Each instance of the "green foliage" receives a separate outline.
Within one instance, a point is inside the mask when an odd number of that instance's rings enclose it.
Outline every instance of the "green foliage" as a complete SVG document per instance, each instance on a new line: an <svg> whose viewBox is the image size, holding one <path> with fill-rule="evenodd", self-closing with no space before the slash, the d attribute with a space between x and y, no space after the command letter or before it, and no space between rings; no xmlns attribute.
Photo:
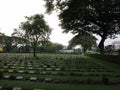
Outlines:
<svg viewBox="0 0 120 90"><path fill-rule="evenodd" d="M21 23L19 29L14 31L13 35L16 36L21 37L26 39L30 42L33 49L34 57L35 55L36 48L39 44L40 45L41 42L46 41L49 39L49 35L51 34L51 29L47 24L44 19L44 17L41 13L41 15L37 14L29 17L24 17L28 20L26 21Z"/></svg>
<svg viewBox="0 0 120 90"><path fill-rule="evenodd" d="M103 53L104 53L104 44L105 40L109 37L115 37L115 35L120 33L120 0L51 0L53 1L49 3L54 6L54 9L60 10L59 16L60 22L61 20L61 25L64 30L64 32L71 32L74 33L72 34L85 32L92 33L99 35L101 38L101 40L99 44L100 52ZM48 2L48 0L44 0L47 2ZM49 8L51 7L46 7ZM47 4L46 6L48 6Z"/></svg>
<svg viewBox="0 0 120 90"><path fill-rule="evenodd" d="M3 77L3 73L4 72L0 71L0 79L4 78Z"/></svg>
<svg viewBox="0 0 120 90"><path fill-rule="evenodd" d="M57 53L59 49L60 50L63 49L64 46L60 44L56 43L48 42L47 43L43 43L40 47L37 48L39 48L41 52L52 53Z"/></svg>
<svg viewBox="0 0 120 90"><path fill-rule="evenodd" d="M96 40L97 40L93 35L85 33L83 34L78 33L80 34L75 35L69 42L69 47L73 47L77 45L81 45L83 48L84 54L86 51L86 50L90 49L95 46L96 46Z"/></svg>
<svg viewBox="0 0 120 90"><path fill-rule="evenodd" d="M24 45L25 46L29 45L29 41L26 39L18 37L12 36L12 37L4 35L3 33L0 37L0 43L3 47L3 52L19 52L21 46L19 45Z"/></svg>
<svg viewBox="0 0 120 90"><path fill-rule="evenodd" d="M3 34L3 35L0 36L0 43L3 47L3 52L11 52L13 40L12 37L7 36Z"/></svg>
<svg viewBox="0 0 120 90"><path fill-rule="evenodd" d="M16 53L14 52L21 53L28 53L32 51L32 48L30 44L29 40L26 39L21 37L13 36L9 37L11 36L7 36L3 34L0 36L0 44L3 48L3 51L1 52L9 52ZM39 44L36 48L36 52L47 53L56 53L59 51L57 50L63 49L63 45L57 43L53 43L49 41L41 41L40 46Z"/></svg>

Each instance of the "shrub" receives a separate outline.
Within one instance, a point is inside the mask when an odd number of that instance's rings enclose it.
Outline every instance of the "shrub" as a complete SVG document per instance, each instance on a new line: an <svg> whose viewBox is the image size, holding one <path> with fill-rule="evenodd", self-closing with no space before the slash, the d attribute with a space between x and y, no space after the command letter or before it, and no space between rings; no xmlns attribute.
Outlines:
<svg viewBox="0 0 120 90"><path fill-rule="evenodd" d="M10 76L10 80L15 80L17 78L14 76Z"/></svg>
<svg viewBox="0 0 120 90"><path fill-rule="evenodd" d="M90 84L92 80L90 79L92 78L88 78L87 81L88 84Z"/></svg>
<svg viewBox="0 0 120 90"><path fill-rule="evenodd" d="M4 72L0 71L0 79L4 78L3 77L3 73Z"/></svg>
<svg viewBox="0 0 120 90"><path fill-rule="evenodd" d="M105 84L109 84L109 78L108 77L104 77L103 75L102 79L102 83Z"/></svg>

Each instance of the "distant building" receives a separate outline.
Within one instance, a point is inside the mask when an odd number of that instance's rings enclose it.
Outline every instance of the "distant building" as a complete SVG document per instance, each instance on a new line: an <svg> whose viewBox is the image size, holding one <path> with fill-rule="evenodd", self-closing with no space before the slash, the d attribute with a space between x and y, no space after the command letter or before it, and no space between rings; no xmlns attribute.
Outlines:
<svg viewBox="0 0 120 90"><path fill-rule="evenodd" d="M59 50L60 53L69 53L74 54L72 53L77 54L82 54L82 50L80 49L62 49L64 50Z"/></svg>
<svg viewBox="0 0 120 90"><path fill-rule="evenodd" d="M110 54L120 54L120 41L116 41L112 42L112 44L105 47L105 53Z"/></svg>
<svg viewBox="0 0 120 90"><path fill-rule="evenodd" d="M70 50L62 49L64 50L59 50L60 53L74 53L74 50Z"/></svg>
<svg viewBox="0 0 120 90"><path fill-rule="evenodd" d="M112 41L112 45L115 52L116 51L120 50L120 41L115 41L113 43Z"/></svg>
<svg viewBox="0 0 120 90"><path fill-rule="evenodd" d="M120 54L120 41L114 41L113 43L112 41L113 51L115 54Z"/></svg>

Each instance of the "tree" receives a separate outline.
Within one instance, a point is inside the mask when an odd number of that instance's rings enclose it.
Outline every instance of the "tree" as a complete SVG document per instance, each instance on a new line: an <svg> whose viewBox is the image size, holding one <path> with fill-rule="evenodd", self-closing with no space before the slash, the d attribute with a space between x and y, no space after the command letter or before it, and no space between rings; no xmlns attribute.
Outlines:
<svg viewBox="0 0 120 90"><path fill-rule="evenodd" d="M5 39L4 52L11 52L12 48L12 38L8 36L7 35Z"/></svg>
<svg viewBox="0 0 120 90"><path fill-rule="evenodd" d="M6 35L4 33L0 33L0 51L3 52L3 47L4 49Z"/></svg>
<svg viewBox="0 0 120 90"><path fill-rule="evenodd" d="M19 37L14 36L10 37L12 38L12 52L30 52L30 43L27 39ZM22 47L22 51L21 49Z"/></svg>
<svg viewBox="0 0 120 90"><path fill-rule="evenodd" d="M0 34L0 45L2 48L3 52L16 52L20 51L18 50L20 45L24 46L22 45L28 45L29 44L28 40L22 38L16 37L13 36L13 37L8 36L4 34Z"/></svg>
<svg viewBox="0 0 120 90"><path fill-rule="evenodd" d="M11 51L12 43L12 38L8 36L6 36L6 35L2 33L0 36L0 43L2 47L4 52L10 52Z"/></svg>
<svg viewBox="0 0 120 90"><path fill-rule="evenodd" d="M100 50L100 53L104 53L104 43L106 39L110 37L114 37L116 34L120 34L120 0L44 0L46 1L47 11L49 12L56 9L60 11L59 14L59 18L61 22L61 25L64 30L64 32L70 32L70 30L73 34L83 32L88 32L96 34L100 36L101 38L101 40L98 46L99 46Z"/></svg>
<svg viewBox="0 0 120 90"><path fill-rule="evenodd" d="M63 49L64 46L58 43L54 43L49 41L48 42L42 43L43 44L39 47L39 51L43 52L52 53L56 53L60 50Z"/></svg>
<svg viewBox="0 0 120 90"><path fill-rule="evenodd" d="M5 42L6 36L4 33L0 33L0 45L4 46Z"/></svg>
<svg viewBox="0 0 120 90"><path fill-rule="evenodd" d="M88 49L92 49L91 48L96 46L96 41L97 39L91 34L86 33L84 34L80 34L80 33L76 35L69 41L69 47L73 47L77 45L81 45L83 49L84 54Z"/></svg>
<svg viewBox="0 0 120 90"><path fill-rule="evenodd" d="M37 14L29 17L24 17L28 20L26 21L21 23L19 29L17 30L16 28L15 30L13 34L13 35L24 38L28 40L30 41L28 42L30 42L33 49L33 55L35 58L36 54L35 55L36 51L36 48L38 45L39 44L43 41L50 39L49 38L50 32L51 34L51 29L47 24L44 19L44 16L42 14L40 15Z"/></svg>

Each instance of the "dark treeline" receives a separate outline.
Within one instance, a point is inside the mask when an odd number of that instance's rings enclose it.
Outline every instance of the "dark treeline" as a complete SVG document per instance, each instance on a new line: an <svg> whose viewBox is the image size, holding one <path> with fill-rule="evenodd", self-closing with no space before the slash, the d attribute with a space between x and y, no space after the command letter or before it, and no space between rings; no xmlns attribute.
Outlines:
<svg viewBox="0 0 120 90"><path fill-rule="evenodd" d="M0 36L0 45L1 51L0 52L11 53L28 53L33 52L32 47L29 41L26 39L13 36L7 36L1 33ZM36 48L36 52L41 53L56 53L59 51L57 50L63 49L64 46L60 44L56 43L53 43L49 41L45 42L44 42L37 46Z"/></svg>

